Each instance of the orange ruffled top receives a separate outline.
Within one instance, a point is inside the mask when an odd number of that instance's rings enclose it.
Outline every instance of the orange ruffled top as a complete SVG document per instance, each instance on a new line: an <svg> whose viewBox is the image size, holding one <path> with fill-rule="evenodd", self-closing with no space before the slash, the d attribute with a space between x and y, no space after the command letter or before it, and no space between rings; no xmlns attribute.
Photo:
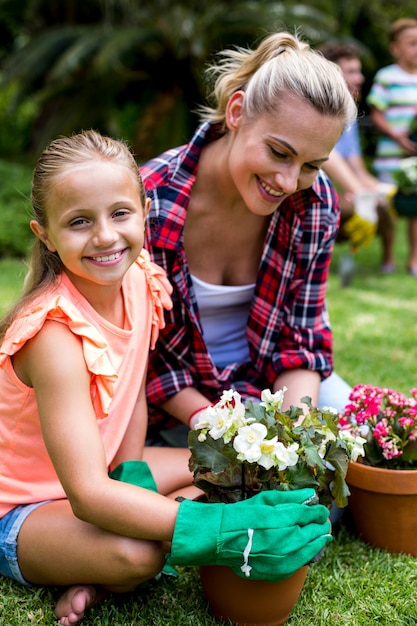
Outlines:
<svg viewBox="0 0 417 626"><path fill-rule="evenodd" d="M153 350L160 328L164 327L163 310L172 308L170 294L172 289L163 270L150 261L148 252L144 250L125 275L122 285L125 309L125 328L119 328L101 317L76 288L65 273L59 277L54 287L36 298L13 323L8 330L0 350L0 518L16 505L66 497L49 457L43 440L34 389L23 384L14 372L11 356L20 350L24 344L39 332L46 320L53 320L67 325L70 331L80 337L86 365L91 375L91 396L109 467L119 447L128 426L146 370L149 347Z"/></svg>

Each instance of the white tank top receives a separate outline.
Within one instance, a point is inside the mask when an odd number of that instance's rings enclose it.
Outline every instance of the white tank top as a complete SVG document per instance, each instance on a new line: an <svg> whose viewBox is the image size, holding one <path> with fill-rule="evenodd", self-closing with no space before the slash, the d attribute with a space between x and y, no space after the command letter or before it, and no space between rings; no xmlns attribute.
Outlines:
<svg viewBox="0 0 417 626"><path fill-rule="evenodd" d="M213 361L217 367L224 367L235 362L247 362L249 358L249 348L246 336L246 330L250 307L255 289L255 283L241 286L226 286L207 283L191 275L198 305L205 343Z"/></svg>

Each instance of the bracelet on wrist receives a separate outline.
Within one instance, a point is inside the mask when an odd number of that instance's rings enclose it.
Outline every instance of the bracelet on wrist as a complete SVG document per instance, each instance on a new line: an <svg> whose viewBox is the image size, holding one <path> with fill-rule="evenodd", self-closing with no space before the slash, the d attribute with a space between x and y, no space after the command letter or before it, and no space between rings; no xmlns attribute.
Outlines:
<svg viewBox="0 0 417 626"><path fill-rule="evenodd" d="M210 406L212 405L208 404L192 412L188 419L188 425L191 429L192 425L192 421L197 415L198 414L206 409Z"/></svg>

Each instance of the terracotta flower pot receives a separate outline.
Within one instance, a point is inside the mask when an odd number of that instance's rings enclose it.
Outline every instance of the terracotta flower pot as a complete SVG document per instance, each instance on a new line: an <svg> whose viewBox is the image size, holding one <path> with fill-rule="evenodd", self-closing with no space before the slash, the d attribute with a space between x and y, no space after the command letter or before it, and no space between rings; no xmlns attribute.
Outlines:
<svg viewBox="0 0 417 626"><path fill-rule="evenodd" d="M203 592L216 619L242 626L278 626L285 624L302 590L308 570L307 566L300 568L291 577L279 582L273 582L245 579L238 577L230 568L222 566L201 566L200 571L200 577Z"/></svg>
<svg viewBox="0 0 417 626"><path fill-rule="evenodd" d="M392 553L403 553L417 555L417 470L393 470L376 468L359 463L350 463L346 479L351 493L349 500L349 505L355 529L364 541L376 547L385 549Z"/></svg>

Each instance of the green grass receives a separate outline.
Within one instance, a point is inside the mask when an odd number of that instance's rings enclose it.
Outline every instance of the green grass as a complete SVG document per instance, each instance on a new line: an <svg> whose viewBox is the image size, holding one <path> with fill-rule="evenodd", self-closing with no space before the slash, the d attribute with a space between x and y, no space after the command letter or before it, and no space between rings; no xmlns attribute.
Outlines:
<svg viewBox="0 0 417 626"><path fill-rule="evenodd" d="M25 255L32 240L33 236L29 226L31 177L32 173L31 168L24 164L13 163L0 159L0 208L2 219L2 225L0 231L0 257L20 257Z"/></svg>
<svg viewBox="0 0 417 626"><path fill-rule="evenodd" d="M391 555L384 551L370 548L361 542L345 525L336 534L335 539L327 548L322 560L310 567L303 590L287 624L293 626L415 626L417 619L416 589L417 585L417 570L414 558L403 555ZM102 603L92 609L82 623L87 626L215 626L216 622L209 611L199 586L198 570L194 568L182 568L178 579L166 578L146 584L132 592L121 596L111 595ZM5 626L25 626L31 624L54 625L53 606L59 594L59 589L29 589L3 578L0 582L0 625Z"/></svg>
<svg viewBox="0 0 417 626"><path fill-rule="evenodd" d="M22 285L27 269L26 263L24 261L16 259L0 259L0 315L5 313L14 302L19 295L22 287Z"/></svg>
<svg viewBox="0 0 417 626"><path fill-rule="evenodd" d="M417 342L417 279L408 276L404 268L406 250L404 224L400 221L396 243L397 273L382 277L378 271L380 251L378 239L368 248L360 251L357 256L358 270L350 287L341 288L337 270L339 258L346 250L345 246L336 247L329 282L328 303L333 328L336 370L352 385L359 382L390 386L406 392L417 383L417 360L414 348ZM347 518L335 531L335 539L326 550L322 560L310 568L302 594L291 615L288 626L413 626L417 623L417 568L415 558L404 555L393 555L366 545L356 536ZM201 592L196 568L183 568L178 579L167 578L144 585L133 592L122 596L112 596L90 611L82 623L86 626L181 626L191 624L195 626L214 626L216 622L211 616ZM0 579L0 626L24 626L32 624L54 625L53 608L59 589L27 589L6 579ZM22 261L0 260L0 310L4 311L19 291L24 273Z"/></svg>
<svg viewBox="0 0 417 626"><path fill-rule="evenodd" d="M417 360L414 348L417 342L417 279L407 273L405 267L407 250L404 220L398 220L396 247L396 261L397 271L389 276L379 274L380 244L378 239L374 240L370 246L359 251L356 258L357 270L351 285L345 288L341 287L338 272L339 258L348 251L346 246L336 246L329 279L328 302L329 310L334 336L335 370L352 385L360 382L392 387L404 392L417 385Z"/></svg>

